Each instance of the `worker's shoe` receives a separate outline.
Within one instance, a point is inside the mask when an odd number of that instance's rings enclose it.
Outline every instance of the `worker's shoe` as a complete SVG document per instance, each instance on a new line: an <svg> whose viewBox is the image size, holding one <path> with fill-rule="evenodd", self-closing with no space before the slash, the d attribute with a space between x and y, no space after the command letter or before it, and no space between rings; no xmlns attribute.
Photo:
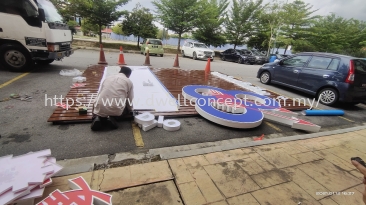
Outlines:
<svg viewBox="0 0 366 205"><path fill-rule="evenodd" d="M118 125L114 117L108 117L108 124L111 129L118 129Z"/></svg>
<svg viewBox="0 0 366 205"><path fill-rule="evenodd" d="M102 122L99 116L96 116L93 120L91 125L91 129L94 131L98 131L102 130L103 126Z"/></svg>

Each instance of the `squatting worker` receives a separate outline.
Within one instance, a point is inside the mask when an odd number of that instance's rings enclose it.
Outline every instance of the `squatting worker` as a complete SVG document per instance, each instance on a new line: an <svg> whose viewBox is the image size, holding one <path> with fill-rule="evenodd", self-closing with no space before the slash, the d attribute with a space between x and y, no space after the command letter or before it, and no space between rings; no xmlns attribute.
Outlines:
<svg viewBox="0 0 366 205"><path fill-rule="evenodd" d="M354 160L353 159L352 163L364 176L363 181L364 187L363 196L363 200L365 204L366 205L366 168L356 161Z"/></svg>
<svg viewBox="0 0 366 205"><path fill-rule="evenodd" d="M133 89L133 83L129 78L132 72L130 68L122 65L120 72L118 74L107 77L103 82L100 89L99 94L95 103L94 102L93 121L91 127L92 131L97 131L107 127L114 129L118 128L116 121L113 117L118 117L122 115L132 111Z"/></svg>

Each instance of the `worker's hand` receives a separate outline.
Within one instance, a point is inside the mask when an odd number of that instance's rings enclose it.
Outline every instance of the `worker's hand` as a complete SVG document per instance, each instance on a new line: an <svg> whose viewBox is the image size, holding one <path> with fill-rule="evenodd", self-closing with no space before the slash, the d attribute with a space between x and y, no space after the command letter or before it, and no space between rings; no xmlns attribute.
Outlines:
<svg viewBox="0 0 366 205"><path fill-rule="evenodd" d="M365 189L363 193L363 200L365 204L366 205L366 168L356 161L352 160L352 164L364 175L363 182L365 186Z"/></svg>
<svg viewBox="0 0 366 205"><path fill-rule="evenodd" d="M363 182L366 186L366 167L363 166L358 162L354 160L352 160L352 164L364 175Z"/></svg>

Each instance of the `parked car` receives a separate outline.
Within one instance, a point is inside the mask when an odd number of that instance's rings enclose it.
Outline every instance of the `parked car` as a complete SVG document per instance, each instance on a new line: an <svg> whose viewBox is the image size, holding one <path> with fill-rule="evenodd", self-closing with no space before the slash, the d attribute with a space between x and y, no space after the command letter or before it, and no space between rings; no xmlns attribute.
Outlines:
<svg viewBox="0 0 366 205"><path fill-rule="evenodd" d="M285 58L291 55L277 54L271 54L268 59L270 59L268 61L269 63L269 61L273 55L274 56L276 57L275 60L276 62Z"/></svg>
<svg viewBox="0 0 366 205"><path fill-rule="evenodd" d="M255 63L255 57L245 53L240 50L232 49L228 49L220 53L221 60L225 61L229 61L236 62L242 64L244 63L253 64Z"/></svg>
<svg viewBox="0 0 366 205"><path fill-rule="evenodd" d="M184 57L192 57L194 60L199 59L206 59L210 58L212 62L214 60L215 52L207 47L205 44L197 42L187 42L182 46L181 50L183 58Z"/></svg>
<svg viewBox="0 0 366 205"><path fill-rule="evenodd" d="M141 54L146 55L146 54L149 49L149 54L158 55L160 55L162 58L164 55L164 50L162 41L159 39L154 39L146 38L148 39L143 39L145 40L141 43Z"/></svg>
<svg viewBox="0 0 366 205"><path fill-rule="evenodd" d="M262 66L258 71L257 76L263 84L270 84L270 83L283 85L316 96L322 104L331 106L339 101L355 104L366 101L366 60L349 56L327 53L307 52L290 56L277 62L269 63Z"/></svg>
<svg viewBox="0 0 366 205"><path fill-rule="evenodd" d="M264 55L260 52L255 50L243 49L240 51L246 54L246 55L250 55L255 57L255 61L254 64L259 64L263 65L264 63L268 63L269 61L269 59Z"/></svg>

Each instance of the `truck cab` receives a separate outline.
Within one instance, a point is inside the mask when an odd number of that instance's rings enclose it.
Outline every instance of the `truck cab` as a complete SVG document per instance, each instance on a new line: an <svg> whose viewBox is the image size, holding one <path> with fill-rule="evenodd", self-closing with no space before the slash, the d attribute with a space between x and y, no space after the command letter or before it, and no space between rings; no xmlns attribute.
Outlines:
<svg viewBox="0 0 366 205"><path fill-rule="evenodd" d="M63 19L53 4L48 0L12 0L10 1L0 1L0 17L1 21L0 28L0 64L12 71L24 71L32 69L35 63L43 65L51 63L55 60L60 60L73 54L73 50L71 47L73 36L67 24L63 23Z"/></svg>

